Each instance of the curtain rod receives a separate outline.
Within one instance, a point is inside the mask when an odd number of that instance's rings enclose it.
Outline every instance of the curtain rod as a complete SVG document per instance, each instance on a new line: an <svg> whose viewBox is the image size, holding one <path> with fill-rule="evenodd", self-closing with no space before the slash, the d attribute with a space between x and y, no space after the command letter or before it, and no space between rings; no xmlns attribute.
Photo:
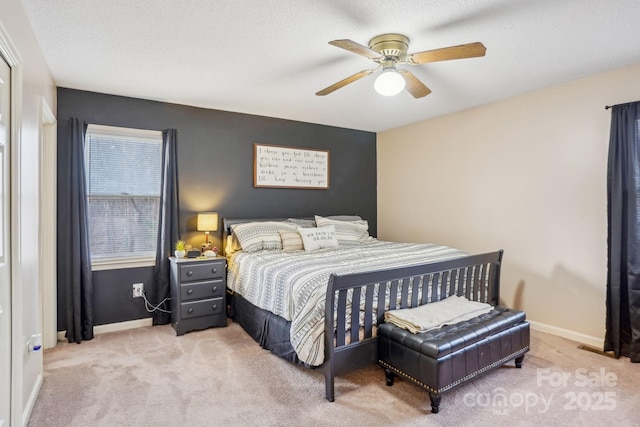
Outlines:
<svg viewBox="0 0 640 427"><path fill-rule="evenodd" d="M616 106L621 105L631 104L635 104L639 102L640 102L640 101L631 101L633 102L624 103L613 105L605 105L605 110L607 110Z"/></svg>

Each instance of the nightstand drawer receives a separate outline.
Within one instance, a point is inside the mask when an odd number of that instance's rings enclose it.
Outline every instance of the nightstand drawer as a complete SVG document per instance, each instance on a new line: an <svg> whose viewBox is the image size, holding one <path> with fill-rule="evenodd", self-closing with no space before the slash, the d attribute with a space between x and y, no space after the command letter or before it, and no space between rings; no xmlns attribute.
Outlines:
<svg viewBox="0 0 640 427"><path fill-rule="evenodd" d="M193 302L186 302L181 304L182 319L186 319L223 313L225 309L224 298L214 298L212 299L195 301Z"/></svg>
<svg viewBox="0 0 640 427"><path fill-rule="evenodd" d="M222 278L224 274L225 270L224 262L214 262L216 263L191 264L189 265L179 266L180 274L180 282Z"/></svg>
<svg viewBox="0 0 640 427"><path fill-rule="evenodd" d="M225 285L222 279L219 279L210 281L189 283L181 285L180 288L181 300L184 301L196 299L209 298L222 297L225 289Z"/></svg>

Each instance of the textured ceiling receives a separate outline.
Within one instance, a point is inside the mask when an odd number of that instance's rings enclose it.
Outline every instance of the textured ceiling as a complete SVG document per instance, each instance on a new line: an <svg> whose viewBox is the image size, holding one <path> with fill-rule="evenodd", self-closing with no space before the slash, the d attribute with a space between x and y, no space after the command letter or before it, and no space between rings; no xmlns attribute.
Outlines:
<svg viewBox="0 0 640 427"><path fill-rule="evenodd" d="M369 0L245 0L225 1L203 0L22 0L57 86L372 131L385 130L640 62L640 0L403 0L376 2ZM429 96L416 100L405 91L394 97L383 97L373 90L374 74L321 98L315 92L361 70L372 68L370 60L327 44L332 39L350 39L364 45L375 35L390 32L403 33L411 39L409 53L479 41L487 47L486 57L425 64L409 68L433 91Z"/></svg>

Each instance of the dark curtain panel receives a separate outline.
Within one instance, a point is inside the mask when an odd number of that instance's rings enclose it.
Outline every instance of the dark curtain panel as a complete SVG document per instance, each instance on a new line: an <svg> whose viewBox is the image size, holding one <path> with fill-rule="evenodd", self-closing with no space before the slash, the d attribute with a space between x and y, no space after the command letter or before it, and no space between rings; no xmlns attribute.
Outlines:
<svg viewBox="0 0 640 427"><path fill-rule="evenodd" d="M169 302L170 294L170 263L168 258L173 252L173 246L179 238L179 208L178 185L177 154L177 129L163 130L162 177L160 203L160 209L155 267L155 286L153 292L153 303L161 309L153 312L153 325L160 325L170 323L170 306Z"/></svg>
<svg viewBox="0 0 640 427"><path fill-rule="evenodd" d="M69 342L79 343L83 340L93 340L93 291L88 229L88 209L85 173L84 140L86 125L77 118L71 118L68 123L69 129L69 143L70 157L69 170L60 175L68 189L69 200L59 200L58 225L59 230L66 230L62 235L58 234L58 286L64 288L67 331L66 336Z"/></svg>
<svg viewBox="0 0 640 427"><path fill-rule="evenodd" d="M617 358L621 355L630 357L632 362L640 362L640 137L640 102L612 106L612 111L607 180L608 214L608 253L606 333L604 351L613 351Z"/></svg>

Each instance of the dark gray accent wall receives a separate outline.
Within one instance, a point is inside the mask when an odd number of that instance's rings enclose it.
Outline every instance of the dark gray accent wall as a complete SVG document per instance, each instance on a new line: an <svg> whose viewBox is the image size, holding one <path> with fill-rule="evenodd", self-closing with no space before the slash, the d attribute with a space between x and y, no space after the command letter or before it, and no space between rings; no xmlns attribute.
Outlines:
<svg viewBox="0 0 640 427"><path fill-rule="evenodd" d="M181 228L182 237L195 247L204 241L204 236L195 230L195 216L197 212L216 211L223 217L241 218L357 214L368 220L371 234L375 236L377 228L376 169L376 134L357 130L145 100L62 88L58 88L58 174L62 178L68 168L68 118L77 117L88 123L155 130L176 128L178 132L178 156ZM253 146L257 143L330 150L330 189L321 190L253 188ZM149 317L142 300L131 298L132 284L137 282L152 283L152 267L94 272L95 325ZM66 295L58 288L58 330L66 329L63 306ZM212 235L213 243L220 246L221 229ZM59 186L58 199L68 197Z"/></svg>

